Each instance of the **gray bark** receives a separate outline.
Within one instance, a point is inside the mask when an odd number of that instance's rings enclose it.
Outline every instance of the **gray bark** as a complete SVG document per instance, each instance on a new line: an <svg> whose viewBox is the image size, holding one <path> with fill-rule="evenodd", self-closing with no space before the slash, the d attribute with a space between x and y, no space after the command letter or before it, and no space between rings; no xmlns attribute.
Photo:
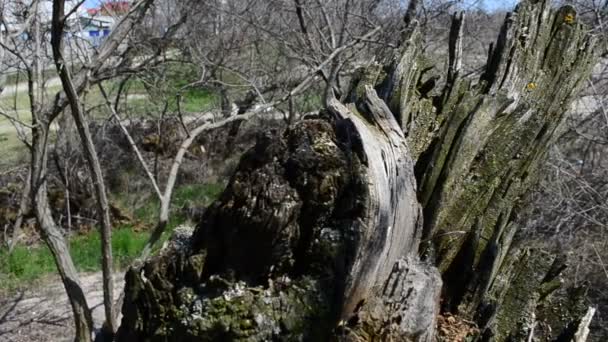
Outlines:
<svg viewBox="0 0 608 342"><path fill-rule="evenodd" d="M416 186L413 171L413 166L403 134L389 109L378 97L373 88L369 87L365 89L365 97L361 104L361 112L354 108L350 110L333 98L327 107L341 120L346 120L344 124L351 125L354 132L362 142L366 167L366 177L369 184L367 203L363 206L367 209L354 225L359 225L361 245L357 249L354 262L346 280L345 297L342 318L348 318L359 303L369 297L374 289L381 286L392 271L397 260L417 254L417 248L421 231L418 223L421 218L416 196ZM366 117L357 116L354 112L365 113Z"/></svg>
<svg viewBox="0 0 608 342"><path fill-rule="evenodd" d="M277 337L324 340L333 336L353 340L382 331L396 337L422 334L432 339L441 280L434 268L417 261L420 210L415 197L415 181L403 137L386 107L370 87L366 99L349 109L332 100L338 120L335 128L324 120L308 120L296 125L286 135L262 137L257 146L244 157L221 200L208 210L201 224L185 247L163 252L140 270L132 269L127 275L123 322L118 340L166 339L171 340L214 340L240 337L261 340ZM369 327L352 328L344 323L334 332L330 325L353 320L369 317ZM197 304L186 314L175 306L182 296L191 296ZM422 326L411 327L411 314L432 311ZM233 291L241 293L252 304L241 307L241 300L229 300ZM179 318L183 313L188 321L187 326L175 327L165 324ZM235 315L218 317L210 313L224 306ZM259 329L248 329L248 317L256 318ZM417 304L398 302L409 292ZM393 304L373 298L384 296L395 299ZM203 295L197 290L205 287L212 292ZM369 146L363 138L374 140ZM352 110L367 116L358 117ZM413 276L425 274L426 279ZM172 331L163 338L164 331Z"/></svg>
<svg viewBox="0 0 608 342"><path fill-rule="evenodd" d="M48 148L47 144L49 125L43 121L35 121L38 125L33 131L32 142L31 179L32 188L30 194L34 212L44 240L53 255L58 270L71 304L76 332L75 341L82 342L91 341L93 329L93 323L90 310L80 284L78 273L70 256L68 244L61 231L53 219L49 204L46 178L47 174L47 168Z"/></svg>
<svg viewBox="0 0 608 342"><path fill-rule="evenodd" d="M38 8L41 2L33 2L33 9L21 26L23 32L33 32L31 49L22 53L21 51L6 49L23 62L27 74L28 94L32 116L32 125L27 125L31 130L32 137L29 182L26 186L25 192L29 198L42 237L52 253L72 307L76 331L75 341L88 341L92 340L93 325L90 311L78 279L78 274L69 253L68 243L51 215L47 185L48 148L50 139L49 134L51 125L58 115L86 89L91 81L98 82L98 73L106 70L106 62L142 17L151 4L153 0L141 0L132 4L132 10L117 23L112 32L92 57L91 61L82 68L74 78L73 86L69 85L69 78L62 74L66 89L66 94L60 91L48 101L44 94L43 69L43 50L44 34ZM61 13L54 13L54 25L62 25L65 19ZM62 57L58 58L59 70L67 70ZM53 40L60 41L61 32L55 29ZM63 7L64 1L55 1L55 5ZM33 51L31 59L25 56ZM104 268L107 272L109 261ZM107 248L103 254L109 255ZM26 202L24 197L22 208ZM112 298L110 294L105 296Z"/></svg>
<svg viewBox="0 0 608 342"><path fill-rule="evenodd" d="M214 340L262 341L266 340L433 341L439 310L477 325L470 332L482 341L527 340L539 320L551 328L534 330L537 337L568 340L589 325L577 291L568 299L554 295L564 263L561 257L544 258L533 249L512 244L518 227L515 213L533 183L546 151L558 132L567 108L594 65L593 41L576 19L576 11L568 6L552 11L547 1L523 1L506 19L482 77L476 82L459 74L464 15L455 15L449 42L450 52L445 87L434 90L427 59L422 55L420 33L415 25L407 30L399 52L388 65L371 64L356 75L345 104L329 96L326 110L316 119L304 120L282 134L266 135L243 158L222 196L206 213L193 235L129 271L119 341Z"/></svg>
<svg viewBox="0 0 608 342"><path fill-rule="evenodd" d="M42 40L41 23L36 16L33 24L35 52L32 64L27 70L28 76L28 93L32 115L32 135L29 183L26 187L28 191L33 209L42 237L52 254L70 302L73 314L75 330L75 341L92 341L93 322L86 298L80 286L79 276L69 253L69 245L53 218L50 207L47 187L48 145L51 122L43 113L42 108L43 99L42 54L41 44Z"/></svg>
<svg viewBox="0 0 608 342"><path fill-rule="evenodd" d="M64 17L65 13L63 0L55 0L53 4L53 15L51 35L51 42L54 59L61 82L69 103L70 108L83 148L85 157L93 183L97 205L97 209L101 224L101 243L104 303L106 320L104 324L104 328L110 336L115 332L114 319L113 263L111 239L112 226L105 184L99 160L81 103L73 82L72 77L63 55Z"/></svg>

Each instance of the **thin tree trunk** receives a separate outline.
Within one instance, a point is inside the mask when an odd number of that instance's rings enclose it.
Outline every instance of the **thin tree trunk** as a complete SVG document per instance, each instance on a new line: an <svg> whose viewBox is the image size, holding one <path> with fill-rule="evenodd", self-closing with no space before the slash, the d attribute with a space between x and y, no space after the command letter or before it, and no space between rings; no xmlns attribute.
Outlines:
<svg viewBox="0 0 608 342"><path fill-rule="evenodd" d="M112 224L111 224L109 207L102 170L89 128L76 90L72 81L70 73L63 55L63 43L62 39L64 31L64 0L55 0L53 4L53 15L51 41L54 59L61 82L69 102L70 109L82 143L84 148L84 153L94 186L98 213L101 224L101 239L103 284L104 296L105 318L104 331L111 336L115 330L114 314L113 265L111 238Z"/></svg>
<svg viewBox="0 0 608 342"><path fill-rule="evenodd" d="M31 169L28 169L27 177L23 181L23 189L22 196L20 200L20 204L15 222L13 226L12 238L8 246L9 252L10 254L18 242L19 234L20 234L24 216L28 210L31 206L31 200L30 196L31 186Z"/></svg>
<svg viewBox="0 0 608 342"><path fill-rule="evenodd" d="M36 16L33 21L34 43L34 56L31 66L27 68L28 78L28 94L32 116L32 133L31 154L29 176L29 194L32 208L36 217L39 228L44 241L51 251L71 305L76 333L75 342L87 342L92 340L93 326L92 316L79 280L78 274L70 255L68 243L53 218L48 198L47 181L48 152L49 136L51 121L47 119L42 110L42 105L44 96L42 67L42 38L41 23ZM37 2L33 9L34 13L38 13Z"/></svg>
<svg viewBox="0 0 608 342"><path fill-rule="evenodd" d="M93 323L91 313L81 286L77 271L70 256L68 244L62 232L53 219L48 199L47 184L48 133L49 127L46 122L37 121L37 128L33 129L32 146L31 177L30 181L33 185L31 193L31 203L33 203L33 209L44 240L52 253L71 305L73 314L76 333L75 342L83 342L92 341Z"/></svg>
<svg viewBox="0 0 608 342"><path fill-rule="evenodd" d="M25 202L30 202L38 224L42 237L51 250L71 304L76 328L76 341L88 341L92 340L93 324L89 308L79 282L78 275L71 258L66 240L53 218L48 198L47 181L48 147L50 142L49 131L52 123L64 110L69 102L73 103L88 86L92 77L103 70L105 63L141 19L154 0L140 0L133 3L128 14L118 20L110 35L93 55L91 61L79 72L74 81L75 85L67 88L65 93L60 91L51 100L46 101L43 77L45 52L43 22L40 17L45 10L41 10L42 1L31 1L25 20L23 20L21 29L31 37L31 44L23 51L10 51L24 64L27 77L32 123L30 127L32 134L30 169L27 183L31 187L22 200L22 209ZM64 21L63 12L64 1L55 0L53 4L53 38L57 52L61 53L61 41ZM62 82L66 80L67 67L63 58L59 55L59 69L63 74ZM104 258L106 275L112 259ZM102 253L106 256L110 255L110 251L106 247ZM108 247L109 234L103 239ZM105 295L106 299L112 295L109 290ZM82 126L86 128L86 120ZM96 178L101 179L98 172ZM105 221L110 222L106 215ZM102 195L105 191L99 191ZM69 100L66 94L70 95Z"/></svg>

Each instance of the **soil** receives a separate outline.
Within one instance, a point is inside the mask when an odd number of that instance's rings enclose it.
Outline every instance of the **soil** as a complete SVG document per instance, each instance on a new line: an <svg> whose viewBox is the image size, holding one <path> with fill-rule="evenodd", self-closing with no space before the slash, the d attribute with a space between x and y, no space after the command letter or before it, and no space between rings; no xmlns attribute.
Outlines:
<svg viewBox="0 0 608 342"><path fill-rule="evenodd" d="M72 312L63 286L58 277L52 277L39 286L9 295L4 298L0 297L0 342L42 342L53 341L60 342L74 340L74 330L72 324ZM100 327L104 319L102 280L101 272L95 273L81 274L81 282L87 297L88 304L93 310L93 317L96 329ZM116 297L122 291L124 280L123 274L115 274L115 293Z"/></svg>

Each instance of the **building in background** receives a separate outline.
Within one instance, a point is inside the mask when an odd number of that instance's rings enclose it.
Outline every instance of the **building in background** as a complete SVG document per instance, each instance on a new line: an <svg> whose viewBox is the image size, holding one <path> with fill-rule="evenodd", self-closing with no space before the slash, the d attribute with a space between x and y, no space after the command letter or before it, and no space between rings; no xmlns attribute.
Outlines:
<svg viewBox="0 0 608 342"><path fill-rule="evenodd" d="M98 46L103 41L105 37L109 36L117 18L127 13L130 9L130 1L103 1L97 8L90 8L83 12L81 12L78 19L79 31L76 35L81 38L88 40L94 46Z"/></svg>
<svg viewBox="0 0 608 342"><path fill-rule="evenodd" d="M99 16L97 15L106 16L120 16L128 13L130 9L130 1L103 1L98 8L91 8L87 9L87 13L91 16Z"/></svg>
<svg viewBox="0 0 608 342"><path fill-rule="evenodd" d="M76 36L89 41L94 46L99 46L103 39L109 35L115 22L115 18L108 16L97 16L81 15L78 19L78 23L79 27Z"/></svg>

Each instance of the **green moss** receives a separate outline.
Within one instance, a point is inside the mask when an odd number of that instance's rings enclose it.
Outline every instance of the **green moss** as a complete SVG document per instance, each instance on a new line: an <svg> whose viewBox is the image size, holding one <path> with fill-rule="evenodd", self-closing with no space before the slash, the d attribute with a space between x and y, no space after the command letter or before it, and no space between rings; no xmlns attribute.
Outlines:
<svg viewBox="0 0 608 342"><path fill-rule="evenodd" d="M542 304L544 298L542 294L543 289L552 285L542 283L553 262L553 257L549 256L540 250L533 249L513 250L501 269L500 275L486 297L486 302L493 302L496 309L490 328L494 334L494 340L498 342L514 340L524 340L529 334L529 328L537 321L542 317L536 317L537 307ZM544 321L545 323L557 327L553 322Z"/></svg>
<svg viewBox="0 0 608 342"><path fill-rule="evenodd" d="M433 104L431 99L423 99L416 103L415 107L414 122L410 125L407 137L407 141L409 145L412 159L417 160L423 152L427 150L430 144L435 136L437 127L436 114L436 109Z"/></svg>
<svg viewBox="0 0 608 342"><path fill-rule="evenodd" d="M186 286L177 290L173 302L166 302L168 298L152 287L144 285L145 292L137 291L144 298L151 301L146 305L152 305L153 317L140 316L132 328L147 330L140 332L153 339L185 340L214 341L222 340L239 341L258 341L269 340L281 335L281 340L294 341L304 339L315 340L323 336L319 332L324 330L329 319L327 303L320 298L318 285L313 281L305 279L293 282L280 288L249 287L242 283L231 283L217 279L202 285L204 289L219 291L219 296L199 295L193 288ZM142 288L131 284L130 289ZM227 287L214 289L214 286Z"/></svg>

